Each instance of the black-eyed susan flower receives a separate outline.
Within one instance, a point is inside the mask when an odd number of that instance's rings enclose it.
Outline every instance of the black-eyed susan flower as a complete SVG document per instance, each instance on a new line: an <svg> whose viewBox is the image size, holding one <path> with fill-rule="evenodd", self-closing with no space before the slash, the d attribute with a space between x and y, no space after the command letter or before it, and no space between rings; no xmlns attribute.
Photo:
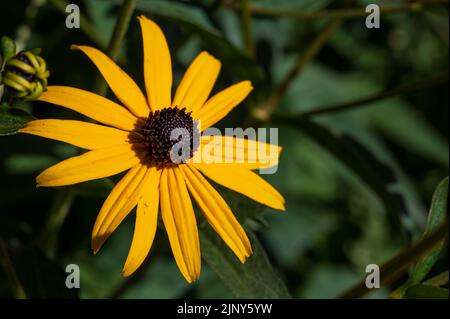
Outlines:
<svg viewBox="0 0 450 319"><path fill-rule="evenodd" d="M252 89L250 81L244 81L231 86L208 99L222 64L206 52L200 53L188 68L172 99L172 74L170 53L163 33L155 23L141 16L139 20L142 31L144 55L144 74L147 98L132 79L103 53L94 48L83 46L74 47L85 53L97 67L118 99L125 107L96 94L70 87L58 86L49 86L47 91L41 95L40 100L63 106L83 114L105 125L68 120L49 119L32 121L21 132L63 141L88 150L82 155L70 158L45 170L37 178L37 186L63 186L106 177L129 170L116 185L104 203L95 223L92 234L92 250L96 253L127 215L137 206L134 234L128 256L123 269L123 276L129 276L140 266L150 250L156 230L159 209L177 265L188 283L198 279L201 265L200 248L196 218L191 200L192 195L209 223L243 263L251 255L252 249L248 238L227 204L206 178L273 208L284 210L284 199L272 186L252 171L268 164L246 160L255 148L267 148L271 145L260 142L240 141L234 137L223 137L223 149L240 147L240 152L235 152L237 161L230 163L205 162L193 160L200 151L202 145L210 142L210 137L200 137L200 132L216 123L244 99ZM174 129L182 129L199 139L198 143L193 142L195 138L190 139L190 150L186 159L176 163L170 159L171 149L179 140L173 140L170 135ZM276 154L272 156L276 165L278 148Z"/></svg>

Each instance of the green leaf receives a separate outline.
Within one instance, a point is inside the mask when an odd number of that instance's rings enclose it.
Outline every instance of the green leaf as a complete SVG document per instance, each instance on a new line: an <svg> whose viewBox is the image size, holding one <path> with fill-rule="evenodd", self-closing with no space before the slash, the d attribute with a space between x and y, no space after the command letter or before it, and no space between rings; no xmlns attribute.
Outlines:
<svg viewBox="0 0 450 319"><path fill-rule="evenodd" d="M429 215L424 235L426 235L437 229L441 225L445 222L447 216L449 183L449 179L447 176L437 187L433 196ZM438 259L445 243L443 240L442 244L437 246L428 253L415 267L408 281L408 286L421 282L428 274Z"/></svg>
<svg viewBox="0 0 450 319"><path fill-rule="evenodd" d="M444 288L437 287L418 284L420 285L415 285L408 288L404 296L405 299L449 299L449 290Z"/></svg>
<svg viewBox="0 0 450 319"><path fill-rule="evenodd" d="M449 161L448 152L448 144L444 137L416 111L406 103L402 103L395 100L393 101L385 101L372 108L369 113L373 124L393 140L401 145L410 151L434 161L439 164L447 166ZM415 134L411 134L414 130Z"/></svg>
<svg viewBox="0 0 450 319"><path fill-rule="evenodd" d="M447 177L438 185L433 195L432 201L424 236L427 235L435 230L445 222L447 216L448 202L449 178ZM407 282L405 283L393 292L392 292L391 297L396 298L400 298L404 297L407 290L410 287L421 282L428 274L438 259L441 252L444 247L445 242L444 239L441 243L429 251L427 255L418 262L414 268Z"/></svg>
<svg viewBox="0 0 450 319"><path fill-rule="evenodd" d="M432 233L409 245L404 248L396 255L384 263L380 267L380 287L386 287L392 284L398 280L403 276L407 274L409 267L415 263L428 252L440 244L448 235L448 223L445 223ZM361 281L348 290L339 295L339 298L352 299L361 297L368 293L373 292L373 289L368 288L366 282L365 276ZM403 296L396 293L391 294L390 298L398 298Z"/></svg>
<svg viewBox="0 0 450 319"><path fill-rule="evenodd" d="M224 283L231 291L235 297L240 298L292 298L291 297L284 283L273 268L263 248L255 234L248 230L246 231L252 244L253 251L253 255L247 260L245 264L241 264L239 260L218 235L213 230L207 222L204 220L198 224L203 258ZM214 186L220 193L229 205L231 209L241 223L256 228L265 224L262 214L266 207L249 199L244 196L213 183Z"/></svg>
<svg viewBox="0 0 450 319"><path fill-rule="evenodd" d="M250 80L257 87L256 83L260 83L263 75L261 68L240 49L236 47L230 42L222 36L222 34L209 23L206 14L196 7L181 3L177 3L170 1L138 1L137 6L138 9L146 12L151 15L156 15L162 18L175 22L175 24L183 27L190 32L200 36L203 44L215 55L221 60L226 62L227 67L235 74L239 77Z"/></svg>
<svg viewBox="0 0 450 319"><path fill-rule="evenodd" d="M264 224L263 213L267 207L244 196L236 192L230 190L224 187L213 182L214 188L218 190L221 195L228 204L233 212L239 220L248 225Z"/></svg>
<svg viewBox="0 0 450 319"><path fill-rule="evenodd" d="M6 36L3 36L1 39L1 51L4 61L6 61L8 60L16 54L16 46L14 41L10 38ZM0 66L1 68L1 64Z"/></svg>
<svg viewBox="0 0 450 319"><path fill-rule="evenodd" d="M443 286L448 284L449 282L449 270L447 270L423 282L423 284L434 286Z"/></svg>
<svg viewBox="0 0 450 319"><path fill-rule="evenodd" d="M32 115L22 110L14 108L11 108L4 103L0 107L0 136L7 135L15 134L19 129L23 128L26 123L30 121L36 119Z"/></svg>
<svg viewBox="0 0 450 319"><path fill-rule="evenodd" d="M200 236L202 251L202 256L208 264L213 270L231 290L237 298L291 298L291 297L286 287L272 266L263 248L255 235L251 232L247 231L251 241L254 253L245 264L241 264L237 258L218 236L209 226L200 227Z"/></svg>

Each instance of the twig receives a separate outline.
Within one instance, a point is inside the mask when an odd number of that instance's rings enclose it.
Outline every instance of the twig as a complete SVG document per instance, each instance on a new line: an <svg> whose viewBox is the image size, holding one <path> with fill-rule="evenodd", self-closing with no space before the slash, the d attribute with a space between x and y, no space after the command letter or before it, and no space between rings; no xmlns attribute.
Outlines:
<svg viewBox="0 0 450 319"><path fill-rule="evenodd" d="M252 24L252 20L251 22L252 17L250 9L250 0L241 0L241 10L242 28L243 36L246 49L247 53L250 57L254 57L255 51L254 43L253 41Z"/></svg>
<svg viewBox="0 0 450 319"><path fill-rule="evenodd" d="M269 119L275 109L279 104L292 83L302 71L307 63L316 57L329 38L338 27L340 24L341 20L340 18L331 20L327 25L306 50L304 54L299 56L294 66L293 67L281 83L275 88L273 93L266 102L255 108L253 115L258 120L265 122Z"/></svg>
<svg viewBox="0 0 450 319"><path fill-rule="evenodd" d="M9 256L6 245L3 239L0 237L0 262L5 272L7 280L8 280L11 287L13 291L14 295L17 299L26 299L27 297L25 292L17 276L16 272L12 263Z"/></svg>
<svg viewBox="0 0 450 319"><path fill-rule="evenodd" d="M307 118L320 115L350 110L359 107L369 106L371 104L375 102L395 96L407 94L418 90L428 88L440 84L448 82L449 78L448 69L447 71L438 73L428 78L405 84L393 89L383 91L367 97L336 105L320 107L314 110L304 112L297 115L297 117L303 118Z"/></svg>
<svg viewBox="0 0 450 319"><path fill-rule="evenodd" d="M364 8L337 9L331 10L308 11L287 9L275 9L252 6L250 9L251 13L255 16L268 17L286 17L299 19L303 19L334 18L357 18L364 17L368 15ZM397 14L407 12L416 12L422 10L424 6L441 5L449 4L449 0L425 0L421 1L416 1L408 3L383 7L380 8L380 14L384 15L393 14Z"/></svg>
<svg viewBox="0 0 450 319"><path fill-rule="evenodd" d="M124 0L120 9L119 15L110 40L107 50L108 55L113 61L117 61L120 53L120 49L125 35L128 29L131 19L136 4L136 0ZM102 76L98 75L94 85L94 91L101 95L106 95L107 91L107 86Z"/></svg>

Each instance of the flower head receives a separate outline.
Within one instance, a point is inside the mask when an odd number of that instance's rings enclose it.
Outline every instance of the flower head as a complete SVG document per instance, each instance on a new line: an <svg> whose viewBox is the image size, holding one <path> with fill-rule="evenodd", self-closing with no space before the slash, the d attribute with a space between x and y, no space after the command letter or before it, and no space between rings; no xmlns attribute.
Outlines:
<svg viewBox="0 0 450 319"><path fill-rule="evenodd" d="M144 73L147 96L143 94L133 80L109 58L97 49L85 46L73 46L85 53L97 67L120 102L122 106L96 94L70 87L49 86L48 91L42 94L40 100L59 105L81 113L105 125L77 121L48 119L32 121L21 132L59 140L89 150L82 155L70 158L45 170L37 178L37 186L63 186L106 177L129 170L116 185L101 208L92 232L92 249L96 253L127 215L137 206L134 234L128 256L123 269L123 276L131 275L142 263L150 250L156 230L159 209L177 265L188 282L196 281L200 274L200 248L196 218L190 197L195 200L207 221L243 263L252 253L251 244L245 232L222 197L211 185L205 177L261 203L276 209L284 210L284 199L274 188L251 170L264 167L268 163L244 161L255 147L267 149L270 145L261 142L253 143L233 137L221 137L224 149L230 148L234 150L240 141L241 152L234 152L234 156L242 161L230 163L201 162L192 160L201 147L211 141L209 137L200 136L200 132L213 125L225 116L253 90L250 81L244 81L231 86L208 99L222 64L208 53L202 52L194 60L187 70L172 99L172 79L171 58L166 40L160 28L153 22L142 16L138 18L142 31L144 55ZM191 138L186 141L180 138L183 131ZM181 135L174 138L173 133L178 129ZM180 150L173 151L175 145L182 146ZM172 159L178 155L183 155L179 161ZM278 147L275 156L278 161Z"/></svg>

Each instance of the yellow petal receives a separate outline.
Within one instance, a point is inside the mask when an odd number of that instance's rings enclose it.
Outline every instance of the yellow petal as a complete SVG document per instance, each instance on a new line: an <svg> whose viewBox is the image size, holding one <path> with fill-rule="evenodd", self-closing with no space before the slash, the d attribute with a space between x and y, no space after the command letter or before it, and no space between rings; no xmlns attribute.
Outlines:
<svg viewBox="0 0 450 319"><path fill-rule="evenodd" d="M62 86L49 86L47 91L42 93L38 100L51 103L65 107L80 113L102 123L116 127L123 130L132 131L135 127L137 119L127 110L121 106L99 95L86 91L75 88Z"/></svg>
<svg viewBox="0 0 450 319"><path fill-rule="evenodd" d="M132 144L125 144L103 149L90 151L82 155L70 158L50 167L40 174L36 179L38 186L59 186L70 185L82 182L106 177L114 175L126 170L139 163L140 159L132 148Z"/></svg>
<svg viewBox="0 0 450 319"><path fill-rule="evenodd" d="M203 163L207 164L214 163L233 163L238 164L249 169L259 169L271 167L277 165L280 153L282 149L280 146L269 144L255 140L234 137L232 136L208 136L206 135L201 137L200 143L200 147L195 155L192 162L197 163Z"/></svg>
<svg viewBox="0 0 450 319"><path fill-rule="evenodd" d="M252 251L249 240L243 229L224 200L220 195L196 169L187 165L181 165L180 167L184 175L187 187L205 216L209 223L213 228L236 255L243 264L247 257L251 255Z"/></svg>
<svg viewBox="0 0 450 319"><path fill-rule="evenodd" d="M212 97L199 109L193 112L193 117L197 119L201 120L201 129L204 130L213 125L224 117L236 106L251 92L253 88L250 81L242 81L216 94Z"/></svg>
<svg viewBox="0 0 450 319"><path fill-rule="evenodd" d="M105 217L106 219L108 215L113 209L117 202L120 207L124 206L128 199L126 192L133 188L131 183L138 184L143 177L145 173L144 166L140 164L137 164L126 173L114 187L108 197L103 204L99 214L97 216L92 232L92 241L91 246L95 254L99 249L99 243L100 241L97 235L99 232L100 228L104 223Z"/></svg>
<svg viewBox="0 0 450 319"><path fill-rule="evenodd" d="M278 210L285 210L284 204L285 202L281 194L274 188L257 174L246 168L238 164L192 164L197 168L206 176L216 182L230 189L240 193L258 202Z"/></svg>
<svg viewBox="0 0 450 319"><path fill-rule="evenodd" d="M204 103L208 97L218 76L221 65L220 61L204 51L199 54L190 65L178 87L173 101L172 106L177 106L181 108L185 107L189 111L194 111L199 109Z"/></svg>
<svg viewBox="0 0 450 319"><path fill-rule="evenodd" d="M200 258L200 250L198 232L196 221L191 201L181 172L178 167L166 169L162 173L160 185L161 214L167 232L174 257L179 268L186 280L190 283L195 281L199 278L201 261Z"/></svg>
<svg viewBox="0 0 450 319"><path fill-rule="evenodd" d="M157 224L159 201L159 181L162 170L150 169L148 180L143 188L142 196L138 203L138 209L137 207L135 226L133 238L130 250L122 272L123 276L129 276L142 264L149 252L153 242L157 228Z"/></svg>
<svg viewBox="0 0 450 319"><path fill-rule="evenodd" d="M164 35L159 26L144 16L140 16L139 19L142 34L143 42L144 68L144 77L148 101L151 108L154 111L167 107L170 107L171 103L172 73L171 59L169 49Z"/></svg>
<svg viewBox="0 0 450 319"><path fill-rule="evenodd" d="M107 83L118 99L134 114L138 117L147 118L150 110L145 98L138 86L127 73L122 70L118 65L102 52L97 49L90 47L73 45L72 48L82 50L97 67Z"/></svg>
<svg viewBox="0 0 450 319"><path fill-rule="evenodd" d="M98 251L110 235L120 224L123 220L137 204L143 193L144 187L156 172L155 168L148 169L147 166L137 165L127 173L121 181L117 184L104 203L100 212L97 217L92 234L92 248L95 254Z"/></svg>
<svg viewBox="0 0 450 319"><path fill-rule="evenodd" d="M129 143L129 132L113 128L95 124L80 121L51 119L44 120L36 120L27 123L25 127L19 130L19 132L35 135L47 138L53 139L71 144L81 148L92 150L110 147L114 145Z"/></svg>

